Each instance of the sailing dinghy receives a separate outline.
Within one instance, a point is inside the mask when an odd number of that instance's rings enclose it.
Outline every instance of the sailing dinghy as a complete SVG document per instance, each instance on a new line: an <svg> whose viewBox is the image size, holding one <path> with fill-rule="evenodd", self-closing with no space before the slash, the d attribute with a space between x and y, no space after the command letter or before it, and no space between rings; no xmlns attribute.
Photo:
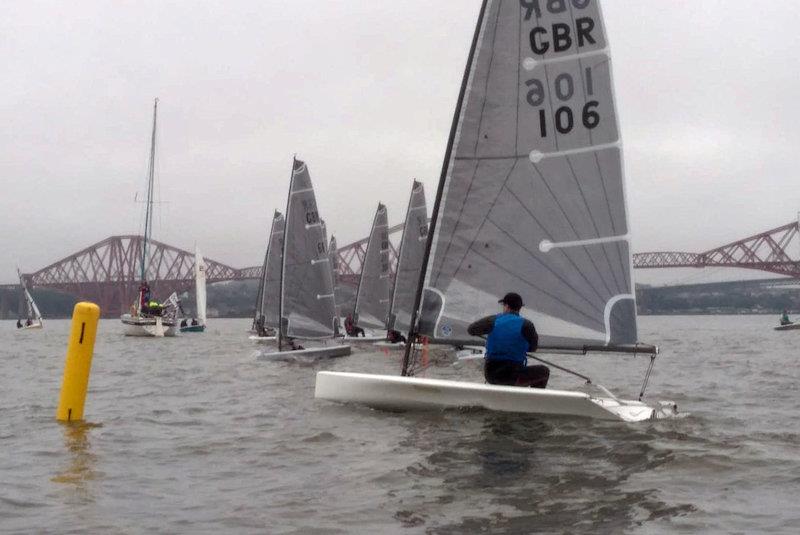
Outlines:
<svg viewBox="0 0 800 535"><path fill-rule="evenodd" d="M313 187L306 164L295 158L290 182L283 237L283 254L280 273L278 351L259 355L259 360L312 360L350 355L351 346L339 344L335 339L337 335L333 281L324 228L318 213ZM307 348L299 345L308 342L325 345Z"/></svg>
<svg viewBox="0 0 800 535"><path fill-rule="evenodd" d="M158 99L154 99L153 120L149 160L144 236L140 260L140 285L136 301L131 307L131 312L124 314L120 318L124 327L124 335L129 336L155 337L174 336L177 328L177 315L179 308L178 296L174 293L163 303L157 303L152 298L147 277L148 269L152 260L148 255L148 245L151 240L153 221L154 185L156 149L157 115ZM156 277L159 269L157 264L154 268Z"/></svg>
<svg viewBox="0 0 800 535"><path fill-rule="evenodd" d="M414 304L416 289L419 280L428 232L428 221L427 208L423 184L415 180L413 182L403 228L403 233L400 244L395 279L392 289L387 326L387 331L396 331L406 337L410 331L412 311ZM406 345L399 342L392 342L388 341L376 342L375 347L400 349Z"/></svg>
<svg viewBox="0 0 800 535"><path fill-rule="evenodd" d="M196 317L197 323L190 325L180 327L180 332L204 332L206 327L207 315L206 278L206 271L207 267L205 263L202 255L195 246L195 260L194 271L195 275Z"/></svg>
<svg viewBox="0 0 800 535"><path fill-rule="evenodd" d="M276 334L279 326L279 305L284 227L285 221L283 215L277 209L274 213L263 267L256 311L256 319L254 323L255 335L248 338L258 343L276 342L277 338Z"/></svg>
<svg viewBox="0 0 800 535"><path fill-rule="evenodd" d="M21 330L43 329L43 318L27 286L26 282L19 269L17 269L19 277L23 300L25 304L26 320L24 323L18 323L18 329Z"/></svg>
<svg viewBox="0 0 800 535"><path fill-rule="evenodd" d="M319 398L389 409L481 407L491 410L548 415L562 415L633 422L665 417L675 412L674 405L652 406L641 401L658 348L637 344L636 317L619 134L613 97L609 54L598 0L548 2L509 0L483 0L442 168L411 324L411 331L441 344L483 345L483 340L468 336L467 326L477 318L498 312L497 298L510 291L518 292L529 306L521 313L533 321L540 335L540 351L579 353L594 351L639 353L651 357L639 400L622 400L600 385L580 391L525 388L413 377L422 367L408 344L400 376L318 372L315 395Z"/></svg>
<svg viewBox="0 0 800 535"><path fill-rule="evenodd" d="M389 239L388 234L388 219L386 206L379 202L373 219L358 285L352 320L354 325L364 330L364 336L347 336L346 340L354 342L373 342L386 339L385 333L389 311L391 284Z"/></svg>

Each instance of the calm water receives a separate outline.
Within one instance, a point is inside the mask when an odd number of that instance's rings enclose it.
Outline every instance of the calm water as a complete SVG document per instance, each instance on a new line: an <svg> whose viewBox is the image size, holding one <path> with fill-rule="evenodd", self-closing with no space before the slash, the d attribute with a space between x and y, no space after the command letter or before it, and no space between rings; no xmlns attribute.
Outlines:
<svg viewBox="0 0 800 535"><path fill-rule="evenodd" d="M397 372L398 355L362 352L320 365L258 362L245 333L248 320L216 320L207 333L162 340L124 338L116 321L101 321L86 411L91 427L66 427L53 421L64 360L68 321L49 321L44 332L16 332L12 322L0 322L0 401L0 530L4 533L145 533L477 533L796 533L800 530L798 428L800 372L797 367L799 332L772 332L777 317L642 317L642 339L663 346L649 391L649 398L672 399L691 417L636 425L462 411L421 414L395 414L313 400L314 374L320 369ZM560 361L584 370L621 395L636 396L647 361L641 357L560 357ZM479 378L477 365L440 366L427 375ZM576 386L574 379L556 373L553 386Z"/></svg>

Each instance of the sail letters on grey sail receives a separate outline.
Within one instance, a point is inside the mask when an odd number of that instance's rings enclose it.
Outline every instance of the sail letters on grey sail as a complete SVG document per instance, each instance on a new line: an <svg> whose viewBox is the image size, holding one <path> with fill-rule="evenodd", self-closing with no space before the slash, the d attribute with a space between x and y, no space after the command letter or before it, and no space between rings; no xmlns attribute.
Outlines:
<svg viewBox="0 0 800 535"><path fill-rule="evenodd" d="M313 188L306 163L295 159L290 187L285 220L281 299L282 331L285 336L309 339L320 339L333 337L335 314L332 275L330 268L323 225L319 217Z"/></svg>
<svg viewBox="0 0 800 535"><path fill-rule="evenodd" d="M380 202L374 217L358 287L355 305L355 318L357 325L363 328L381 330L386 328L388 316L391 285L390 262L390 250L388 232L388 219L386 207Z"/></svg>
<svg viewBox="0 0 800 535"><path fill-rule="evenodd" d="M424 255L428 232L428 218L424 187L422 183L415 181L413 183L405 220L403 234L398 255L398 261L389 319L389 328L404 333L408 333L410 329L411 316Z"/></svg>
<svg viewBox="0 0 800 535"><path fill-rule="evenodd" d="M598 0L486 0L474 52L444 180L428 268L419 331L439 339L469 340L465 327L477 317L498 312L497 298L510 290L521 294L525 303L522 313L535 322L543 346L618 345L636 343L636 323L620 143L613 95L610 59Z"/></svg>

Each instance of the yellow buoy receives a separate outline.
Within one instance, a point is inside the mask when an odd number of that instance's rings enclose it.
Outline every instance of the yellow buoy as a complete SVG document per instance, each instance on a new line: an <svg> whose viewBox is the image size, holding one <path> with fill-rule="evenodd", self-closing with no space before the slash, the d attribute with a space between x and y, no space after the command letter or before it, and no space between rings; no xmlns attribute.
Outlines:
<svg viewBox="0 0 800 535"><path fill-rule="evenodd" d="M93 303L85 302L78 302L74 308L59 403L56 415L56 419L60 421L75 421L83 419L84 406L88 385L94 346L100 312L99 306Z"/></svg>

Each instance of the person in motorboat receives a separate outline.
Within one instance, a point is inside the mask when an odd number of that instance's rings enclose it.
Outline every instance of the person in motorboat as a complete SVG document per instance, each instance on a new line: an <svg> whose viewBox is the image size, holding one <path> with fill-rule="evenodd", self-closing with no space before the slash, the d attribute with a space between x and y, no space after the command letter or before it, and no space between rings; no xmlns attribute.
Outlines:
<svg viewBox="0 0 800 535"><path fill-rule="evenodd" d="M549 379L550 369L543 365L527 366L527 353L536 351L538 344L538 336L532 322L520 316L519 312L524 305L520 295L512 292L507 294L498 302L503 305L503 313L482 318L469 325L468 332L471 336L487 336L486 340L484 372L486 381L491 384L540 388L545 388Z"/></svg>
<svg viewBox="0 0 800 535"><path fill-rule="evenodd" d="M183 318L180 324L181 329L182 328L187 327L187 322L186 318Z"/></svg>
<svg viewBox="0 0 800 535"><path fill-rule="evenodd" d="M405 344L408 340L398 331L393 329L389 329L387 333L387 341L391 343L400 343Z"/></svg>
<svg viewBox="0 0 800 535"><path fill-rule="evenodd" d="M344 322L345 330L348 336L353 337L359 337L357 336L365 337L365 330L355 325L352 314L348 314Z"/></svg>
<svg viewBox="0 0 800 535"><path fill-rule="evenodd" d="M23 325L20 318L18 318L16 325L18 329L23 327Z"/></svg>
<svg viewBox="0 0 800 535"><path fill-rule="evenodd" d="M192 318L191 322L191 326L198 326L199 324L198 320L196 318Z"/></svg>
<svg viewBox="0 0 800 535"><path fill-rule="evenodd" d="M786 309L784 309L782 315L780 322L781 325L788 325L794 323L789 319L788 312Z"/></svg>

